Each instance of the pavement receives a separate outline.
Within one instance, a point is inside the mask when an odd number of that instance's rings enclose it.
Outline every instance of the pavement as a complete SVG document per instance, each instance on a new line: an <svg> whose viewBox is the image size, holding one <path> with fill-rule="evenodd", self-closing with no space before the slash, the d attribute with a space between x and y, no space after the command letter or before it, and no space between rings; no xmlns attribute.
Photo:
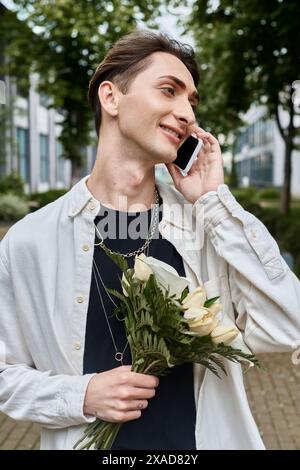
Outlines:
<svg viewBox="0 0 300 470"><path fill-rule="evenodd" d="M291 360L291 353L262 354L258 356L266 370L251 368L244 376L246 389L253 415L258 426L263 440L268 450L300 450L300 365L294 365ZM34 450L39 448L39 424L14 421L0 413L0 450Z"/></svg>

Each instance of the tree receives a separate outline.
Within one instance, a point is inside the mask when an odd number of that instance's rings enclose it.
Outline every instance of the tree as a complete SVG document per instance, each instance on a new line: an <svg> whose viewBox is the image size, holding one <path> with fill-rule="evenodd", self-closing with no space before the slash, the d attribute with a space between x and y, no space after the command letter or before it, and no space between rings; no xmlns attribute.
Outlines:
<svg viewBox="0 0 300 470"><path fill-rule="evenodd" d="M239 184L239 182L237 172L235 157L234 152L232 155L232 163L230 175L229 180L229 186L232 188L238 188Z"/></svg>
<svg viewBox="0 0 300 470"><path fill-rule="evenodd" d="M13 7L16 14L9 11L0 18L0 29L5 36L7 45L6 53L9 57L8 72L17 78L18 83L24 83L31 72L37 72L40 78L38 90L51 98L51 105L59 110L63 116L60 140L63 144L64 156L72 161L72 181L77 179L81 169L82 148L89 143L92 121L92 115L87 102L88 83L97 66L111 45L122 35L136 29L138 21L150 22L158 12L159 0L139 0L135 1L113 0L109 1L99 0L14 0Z"/></svg>
<svg viewBox="0 0 300 470"><path fill-rule="evenodd" d="M291 162L292 151L297 148L297 139L299 132L295 118L300 114L294 103L294 84L300 77L300 4L298 0L221 0L216 4L207 0L198 0L193 3L191 16L186 27L191 28L195 39L197 54L202 65L200 119L206 127L210 127L227 134L241 125L241 113L246 111L253 102L266 105L269 117L275 117L281 135L285 145L285 159L284 180L281 205L281 211L286 214L290 208ZM280 120L279 108L287 112L289 124L285 126Z"/></svg>

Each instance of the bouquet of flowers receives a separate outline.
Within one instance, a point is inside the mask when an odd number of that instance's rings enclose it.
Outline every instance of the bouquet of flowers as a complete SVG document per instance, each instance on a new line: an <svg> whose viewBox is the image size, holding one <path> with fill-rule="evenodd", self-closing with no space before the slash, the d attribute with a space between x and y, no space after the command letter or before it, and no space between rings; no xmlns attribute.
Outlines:
<svg viewBox="0 0 300 470"><path fill-rule="evenodd" d="M241 334L234 324L230 325L225 325L220 318L222 307L218 297L207 299L205 291L203 286L198 286L193 292L189 293L187 279L179 276L173 267L152 257L146 257L143 253L135 258L134 268L129 270L127 262L121 255L109 253L104 247L108 256L112 258L121 269L123 273L121 283L123 294L111 288L109 292L121 300L120 304L115 310L115 314L121 313L125 317L124 321L132 358L132 371L157 376L162 376L168 373L174 366L186 363L200 363L219 377L220 370L227 374L222 358L237 362L245 361L252 365L260 366L257 360L241 339ZM122 423L112 423L98 419L88 425L82 438L75 444L74 448L89 449L94 445L100 450L109 450L114 442ZM239 345L239 349L230 345L233 341Z"/></svg>

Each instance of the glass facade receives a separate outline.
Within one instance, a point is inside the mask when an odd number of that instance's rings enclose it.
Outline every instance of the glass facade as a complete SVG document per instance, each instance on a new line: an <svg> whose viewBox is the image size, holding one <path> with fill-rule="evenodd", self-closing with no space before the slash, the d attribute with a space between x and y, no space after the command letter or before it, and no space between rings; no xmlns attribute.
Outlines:
<svg viewBox="0 0 300 470"><path fill-rule="evenodd" d="M39 135L40 153L40 181L44 183L45 182L49 182L49 140L48 135L41 134Z"/></svg>
<svg viewBox="0 0 300 470"><path fill-rule="evenodd" d="M29 183L30 177L30 167L29 144L29 133L28 129L21 128L17 128L17 142L18 164L19 174L26 183Z"/></svg>
<svg viewBox="0 0 300 470"><path fill-rule="evenodd" d="M238 135L234 145L234 153L237 154L243 153L245 155L242 161L236 162L236 168L240 184L246 176L250 185L259 187L268 186L273 184L273 154L272 150L273 134L273 129L274 123L270 120L265 120L261 119L252 124ZM247 155L247 151L251 151L251 158ZM253 155L256 151L258 152Z"/></svg>
<svg viewBox="0 0 300 470"><path fill-rule="evenodd" d="M65 160L63 157L63 150L62 145L60 141L56 141L56 178L58 182L62 182L63 183L65 182L64 171L64 166Z"/></svg>
<svg viewBox="0 0 300 470"><path fill-rule="evenodd" d="M248 128L241 132L236 140L234 147L234 151L236 155L241 152L244 146L246 146L251 149L255 147L264 146L271 143L273 138L273 122L270 120L260 120L248 126Z"/></svg>
<svg viewBox="0 0 300 470"><path fill-rule="evenodd" d="M260 187L269 186L273 184L273 152L264 152L259 154L252 158L248 158L236 163L236 167L239 180L241 182L244 176L249 177L249 185Z"/></svg>

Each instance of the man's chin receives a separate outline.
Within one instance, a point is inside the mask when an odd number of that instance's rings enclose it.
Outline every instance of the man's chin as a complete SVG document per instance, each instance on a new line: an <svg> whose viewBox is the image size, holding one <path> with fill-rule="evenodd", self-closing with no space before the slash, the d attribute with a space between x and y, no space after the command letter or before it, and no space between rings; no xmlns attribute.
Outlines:
<svg viewBox="0 0 300 470"><path fill-rule="evenodd" d="M167 164L172 163L176 160L177 156L177 153L176 152L172 152L172 153L165 154L162 162L161 163Z"/></svg>

